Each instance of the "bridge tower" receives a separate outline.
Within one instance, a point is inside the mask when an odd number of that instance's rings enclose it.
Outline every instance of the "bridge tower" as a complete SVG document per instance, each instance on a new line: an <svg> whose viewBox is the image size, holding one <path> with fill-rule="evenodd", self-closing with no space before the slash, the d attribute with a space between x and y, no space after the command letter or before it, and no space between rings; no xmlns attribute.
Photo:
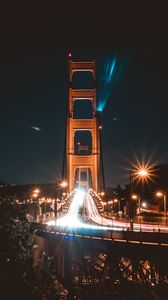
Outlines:
<svg viewBox="0 0 168 300"><path fill-rule="evenodd" d="M98 116L96 111L97 105L96 76L96 62L94 61L85 62L81 61L72 61L72 59L68 59L69 75L68 106L67 114L66 137L66 176L68 183L68 188L70 192L76 188L87 190L92 187L97 193L99 188L100 182L100 144L99 127L99 123ZM94 88L90 89L73 89L72 86L73 76L75 72L91 72L93 77L94 83ZM74 103L79 100L90 100L92 104L92 118L88 119L76 119L74 116ZM87 150L87 145L79 146L77 154L75 151L75 133L79 131L89 131L91 135L92 144L90 153L85 152L83 155L81 150Z"/></svg>

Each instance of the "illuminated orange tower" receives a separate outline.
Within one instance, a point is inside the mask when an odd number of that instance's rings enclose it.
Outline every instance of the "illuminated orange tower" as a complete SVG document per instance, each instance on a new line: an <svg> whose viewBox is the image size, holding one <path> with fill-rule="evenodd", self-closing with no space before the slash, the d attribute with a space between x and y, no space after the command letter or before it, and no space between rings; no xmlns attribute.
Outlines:
<svg viewBox="0 0 168 300"><path fill-rule="evenodd" d="M96 61L84 62L80 62L70 60L68 61L69 65L69 89L68 108L67 117L66 140L66 175L68 183L68 188L70 192L76 188L88 190L89 188L93 188L97 192L98 192L100 177L100 147L99 126L98 117L96 111L97 103L96 80ZM73 74L76 72L91 72L93 77L94 83L94 88L90 89L73 89L72 86ZM79 147L78 152L79 153L75 153L75 148L74 144L75 134L78 131L89 131L91 134L92 145L90 153L81 155L79 150L87 149L87 146ZM74 118L74 102L79 100L90 100L92 104L92 118L88 119L78 119Z"/></svg>

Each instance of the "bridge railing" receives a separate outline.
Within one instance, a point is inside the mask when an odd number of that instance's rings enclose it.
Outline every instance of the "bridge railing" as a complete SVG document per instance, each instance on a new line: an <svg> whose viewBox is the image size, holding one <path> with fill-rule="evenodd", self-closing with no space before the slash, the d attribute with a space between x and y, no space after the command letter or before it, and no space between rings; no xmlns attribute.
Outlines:
<svg viewBox="0 0 168 300"><path fill-rule="evenodd" d="M127 230L120 231L110 230L104 231L106 230L98 230L82 228L64 228L57 226L50 226L42 224L32 223L30 226L30 233L43 236L43 237L47 237L48 235L52 235L56 237L62 237L67 240L71 240L80 239L89 240L94 242L98 241L109 242L128 243L133 244L142 244L150 246L151 245L155 246L157 245L164 246L168 246L168 234L160 232L160 231L152 233L150 232L141 232L143 231L135 232Z"/></svg>

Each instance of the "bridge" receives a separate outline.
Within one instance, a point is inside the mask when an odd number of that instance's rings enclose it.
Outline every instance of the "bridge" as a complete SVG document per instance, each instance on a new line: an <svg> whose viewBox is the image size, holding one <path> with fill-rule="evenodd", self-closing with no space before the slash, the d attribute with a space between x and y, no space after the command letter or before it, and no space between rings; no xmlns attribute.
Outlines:
<svg viewBox="0 0 168 300"><path fill-rule="evenodd" d="M85 62L83 61L72 61L71 55L68 60L68 76L69 84L68 93L67 116L66 115L65 153L63 162L62 177L63 181L66 182L66 191L68 195L61 207L61 214L56 221L55 214L51 220L47 220L48 225L62 226L63 227L95 228L103 230L129 231L140 232L138 231L152 233L159 232L159 234L168 232L168 227L165 223L160 225L156 224L139 222L134 222L133 227L130 221L131 219L131 206L132 202L130 198L129 213L129 219L126 220L121 217L117 220L104 214L103 207L103 203L100 192L104 191L105 186L101 139L101 124L97 109L98 104L97 97L97 84L96 61ZM73 88L73 78L75 74L82 73L87 72L91 73L92 89L84 88L86 89ZM79 101L81 106L81 104L89 101L91 104L89 118L85 118L76 117L74 111L75 103ZM89 144L84 144L82 137L78 135L78 139L76 139L76 134L81 133L90 133L91 140ZM57 212L58 207L57 203L55 203L55 209ZM84 139L85 143L87 139Z"/></svg>
<svg viewBox="0 0 168 300"><path fill-rule="evenodd" d="M70 58L68 61L69 71L69 86L66 128L65 159L64 159L62 175L63 180L67 182L67 188L68 195L62 204L60 209L61 213L57 217L58 205L55 200L54 207L55 213L45 223L31 223L31 242L37 241L38 249L34 254L34 260L36 267L43 252L55 257L55 266L57 273L64 281L65 285L69 287L77 280L80 285L91 284L98 284L99 288L99 296L103 283L109 275L110 266L117 268L117 276L122 277L139 282L145 282L151 285L156 285L162 277L155 263L158 255L158 250L163 256L167 254L168 238L168 227L165 223L160 225L151 223L134 222L133 227L129 219L127 220L121 217L118 219L110 217L104 214L102 201L100 193L105 187L101 143L101 125L98 113L96 110L97 106L96 73L96 62L78 62L74 61ZM76 89L72 88L73 77L76 72L90 72L92 76L94 88L90 89ZM92 113L91 111L92 118L86 119L75 118L74 113L74 106L76 101L91 101ZM77 132L89 132L91 136L91 144L85 144L81 141L75 139ZM38 211L38 220L40 220L41 215L39 204ZM149 249L152 249L153 257L151 262L151 253ZM87 262L87 268L83 267ZM119 250L119 254L115 253ZM88 273L92 271L92 275Z"/></svg>

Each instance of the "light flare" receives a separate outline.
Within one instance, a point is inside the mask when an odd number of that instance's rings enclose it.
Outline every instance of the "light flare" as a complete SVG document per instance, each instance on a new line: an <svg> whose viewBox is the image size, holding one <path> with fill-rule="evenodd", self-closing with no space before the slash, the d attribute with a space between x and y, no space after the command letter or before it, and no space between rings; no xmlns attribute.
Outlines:
<svg viewBox="0 0 168 300"><path fill-rule="evenodd" d="M79 210L82 206L83 205L84 197L85 193L81 191L77 191L74 196L73 200L66 215L64 217L60 218L56 221L56 225L62 226L73 227L78 227L80 223L80 221L78 215Z"/></svg>

